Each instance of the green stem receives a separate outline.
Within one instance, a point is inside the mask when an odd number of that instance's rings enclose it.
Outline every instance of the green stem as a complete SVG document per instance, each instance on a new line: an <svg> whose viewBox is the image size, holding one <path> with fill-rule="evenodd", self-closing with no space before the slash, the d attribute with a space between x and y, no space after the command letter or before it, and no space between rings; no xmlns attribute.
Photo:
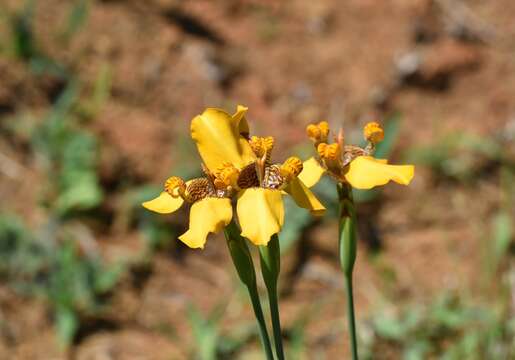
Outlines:
<svg viewBox="0 0 515 360"><path fill-rule="evenodd" d="M260 335L265 353L268 360L274 360L272 349L268 332L258 293L257 286L253 286L251 287L247 287L252 304L256 319L257 319Z"/></svg>
<svg viewBox="0 0 515 360"><path fill-rule="evenodd" d="M345 280L347 300L348 324L350 335L351 346L352 358L354 360L358 360L357 345L356 331L355 320L355 316L353 296L353 289L352 274L348 276L345 276Z"/></svg>
<svg viewBox="0 0 515 360"><path fill-rule="evenodd" d="M346 295L347 299L348 320L350 337L352 358L354 360L358 359L356 332L354 302L353 299L353 289L352 276L357 252L356 219L356 215L354 203L352 195L352 188L347 184L339 184L337 186L339 200L339 254L341 266L345 276Z"/></svg>
<svg viewBox="0 0 515 360"><path fill-rule="evenodd" d="M277 358L280 360L284 360L284 353L282 341L282 335L278 302L278 295L277 288L278 278L280 271L280 248L278 235L274 234L267 246L259 246L261 269L264 281L267 289L268 295L273 329L274 341Z"/></svg>
<svg viewBox="0 0 515 360"><path fill-rule="evenodd" d="M256 276L253 261L249 250L244 238L241 238L240 231L232 221L224 230L227 243L234 265L240 279L247 288L258 325L259 332L261 340L266 356L266 360L274 360L271 344L268 332L259 297L256 280Z"/></svg>

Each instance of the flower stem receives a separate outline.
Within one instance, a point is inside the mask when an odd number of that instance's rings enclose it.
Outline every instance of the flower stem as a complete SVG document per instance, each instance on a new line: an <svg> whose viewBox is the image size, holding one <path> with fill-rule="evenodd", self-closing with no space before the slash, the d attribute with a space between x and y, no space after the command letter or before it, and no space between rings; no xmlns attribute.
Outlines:
<svg viewBox="0 0 515 360"><path fill-rule="evenodd" d="M267 329L258 293L257 286L248 287L249 296L250 296L254 312L258 323L260 335L265 353L268 360L274 360L270 340Z"/></svg>
<svg viewBox="0 0 515 360"><path fill-rule="evenodd" d="M277 284L280 271L280 248L278 235L274 234L267 246L259 246L261 269L264 281L267 288L272 322L275 348L277 357L280 360L284 360L284 354L282 340L282 335L278 302Z"/></svg>
<svg viewBox="0 0 515 360"><path fill-rule="evenodd" d="M271 344L266 324L261 305L258 292L253 261L248 247L244 238L241 237L238 227L232 221L224 230L226 239L233 263L237 271L239 277L242 282L247 288L258 325L261 340L266 356L266 360L274 360Z"/></svg>
<svg viewBox="0 0 515 360"><path fill-rule="evenodd" d="M348 318L348 323L350 336L352 359L357 360L358 358L355 319L352 276L356 257L357 248L356 239L356 215L354 203L352 195L352 188L347 184L338 183L337 188L339 199L339 254L341 266L344 273L346 290Z"/></svg>
<svg viewBox="0 0 515 360"><path fill-rule="evenodd" d="M353 291L352 274L345 276L345 280L347 301L348 320L348 324L350 335L351 346L352 358L354 360L358 360L357 345L355 318L354 306L353 295Z"/></svg>

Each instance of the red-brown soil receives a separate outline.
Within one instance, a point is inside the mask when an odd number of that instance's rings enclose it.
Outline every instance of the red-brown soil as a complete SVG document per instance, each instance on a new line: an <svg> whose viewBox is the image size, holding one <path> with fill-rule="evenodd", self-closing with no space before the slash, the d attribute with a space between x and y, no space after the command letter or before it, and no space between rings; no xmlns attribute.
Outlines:
<svg viewBox="0 0 515 360"><path fill-rule="evenodd" d="M112 94L96 116L84 126L98 137L101 147L100 172L103 183L160 184L181 161L177 139L188 139L189 120L209 105L233 110L238 103L249 107L249 118L253 133L277 137L277 159L282 160L298 143L308 143L303 131L307 123L327 118L333 127L343 126L351 139L366 121L377 118L381 121L397 110L403 118L396 156L416 145L432 143L453 130L491 137L506 128L515 115L515 1L464 1L465 8L452 5L461 1L398 0L390 1L355 0L289 1L182 1L170 0L91 1L87 23L66 49L58 44L54 36L70 7L57 0L37 1L35 31L38 43L45 53L73 68L88 89L105 64L112 71ZM192 301L204 313L223 302L227 305L222 327L229 332L238 324L254 318L240 289L221 236L212 236L204 251L191 251L175 245L157 252L150 262L148 277L135 286L127 274L113 293L112 306L103 317L116 326L98 326L67 352L58 348L48 311L40 300L22 299L7 287L0 287L0 324L0 357L4 359L187 359L194 345L185 310ZM472 185L435 181L430 170L420 167L410 188L389 184L381 200L381 212L364 209L364 216L373 216L383 244L380 253L374 256L365 243L360 243L355 279L358 322L363 320L382 302L423 303L444 289L474 289L481 262L481 234L476 229L497 209L499 201L496 172ZM344 290L336 253L336 221L328 220L312 228L304 241L284 258L281 308L286 329L307 311L315 311L306 328L306 358L338 359L347 356ZM4 170L0 179L1 208L21 214L31 226L38 226L44 215L36 205L43 175L27 149L27 139L13 140L1 136L0 151L16 165L8 177ZM23 63L4 56L0 60L0 116L3 121L21 121L17 116L30 113L35 120L49 108L55 80L34 76ZM101 253L110 260L143 253L143 236L132 224L92 227ZM105 207L118 210L122 187L107 195ZM19 1L5 1L7 8L16 9ZM302 246L308 246L308 252L298 264Z"/></svg>

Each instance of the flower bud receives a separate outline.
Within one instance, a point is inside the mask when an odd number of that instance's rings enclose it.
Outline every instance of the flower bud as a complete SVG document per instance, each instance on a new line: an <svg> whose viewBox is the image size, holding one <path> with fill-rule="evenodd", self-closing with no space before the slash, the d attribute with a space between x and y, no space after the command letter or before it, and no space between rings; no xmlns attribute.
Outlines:
<svg viewBox="0 0 515 360"><path fill-rule="evenodd" d="M301 172L303 168L303 164L302 162L299 158L295 157L289 157L280 167L280 171L282 176L288 181L298 176Z"/></svg>
<svg viewBox="0 0 515 360"><path fill-rule="evenodd" d="M173 197L178 197L183 195L186 189L186 185L184 181L184 180L179 177L175 176L172 176L166 180L164 187L165 191Z"/></svg>
<svg viewBox="0 0 515 360"><path fill-rule="evenodd" d="M370 122L365 125L365 126L363 130L363 133L365 140L373 144L376 144L380 142L384 139L384 131L378 122Z"/></svg>
<svg viewBox="0 0 515 360"><path fill-rule="evenodd" d="M331 145L324 143L320 143L317 148L319 155L322 159L332 160L336 160L340 157L341 153L341 149L339 144L337 143L329 144Z"/></svg>

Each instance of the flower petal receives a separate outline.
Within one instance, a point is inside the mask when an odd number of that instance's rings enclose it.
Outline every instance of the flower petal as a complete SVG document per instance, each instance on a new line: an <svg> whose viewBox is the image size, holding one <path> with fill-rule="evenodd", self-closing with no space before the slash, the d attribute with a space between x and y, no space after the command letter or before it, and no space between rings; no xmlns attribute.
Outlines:
<svg viewBox="0 0 515 360"><path fill-rule="evenodd" d="M266 245L272 236L280 231L284 222L284 209L281 191L261 188L250 188L240 192L238 199L237 206L238 219L242 230L241 235L247 238L256 245Z"/></svg>
<svg viewBox="0 0 515 360"><path fill-rule="evenodd" d="M325 169L321 166L316 159L312 157L303 163L303 169L301 173L300 173L298 177L302 182L305 185L309 188L313 187L320 180L321 176L325 173Z"/></svg>
<svg viewBox="0 0 515 360"><path fill-rule="evenodd" d="M226 198L206 198L196 202L192 205L190 210L189 229L186 233L182 234L179 239L191 248L203 248L209 233L216 233L222 230L232 220L232 208L230 199Z"/></svg>
<svg viewBox="0 0 515 360"><path fill-rule="evenodd" d="M389 165L383 160L378 160L368 156L360 156L353 160L349 165L349 169L345 175L345 179L355 188L360 189L368 189L385 184L392 180L397 183L404 185L408 185L414 176L414 165Z"/></svg>
<svg viewBox="0 0 515 360"><path fill-rule="evenodd" d="M249 136L250 131L248 123L245 117L246 112L248 111L248 107L246 107L242 105L238 105L237 108L236 113L232 115L232 118L235 123L238 124L239 134L246 138Z"/></svg>
<svg viewBox="0 0 515 360"><path fill-rule="evenodd" d="M238 168L242 168L255 160L256 158L247 140L240 135L239 124L227 113L221 109L211 108L207 108L202 114L195 117L191 123L191 135L197 146L200 155L203 161L209 170L213 172L224 163L229 162ZM240 108L239 117L244 113Z"/></svg>
<svg viewBox="0 0 515 360"><path fill-rule="evenodd" d="M320 216L324 215L326 209L320 202L307 186L298 178L294 178L288 185L284 190L289 194L290 194L298 206L309 210L311 214L316 216Z"/></svg>
<svg viewBox="0 0 515 360"><path fill-rule="evenodd" d="M173 213L181 207L184 202L184 200L180 197L175 198L166 192L162 192L158 197L152 200L142 203L142 206L149 210L153 211L158 213L165 214Z"/></svg>

